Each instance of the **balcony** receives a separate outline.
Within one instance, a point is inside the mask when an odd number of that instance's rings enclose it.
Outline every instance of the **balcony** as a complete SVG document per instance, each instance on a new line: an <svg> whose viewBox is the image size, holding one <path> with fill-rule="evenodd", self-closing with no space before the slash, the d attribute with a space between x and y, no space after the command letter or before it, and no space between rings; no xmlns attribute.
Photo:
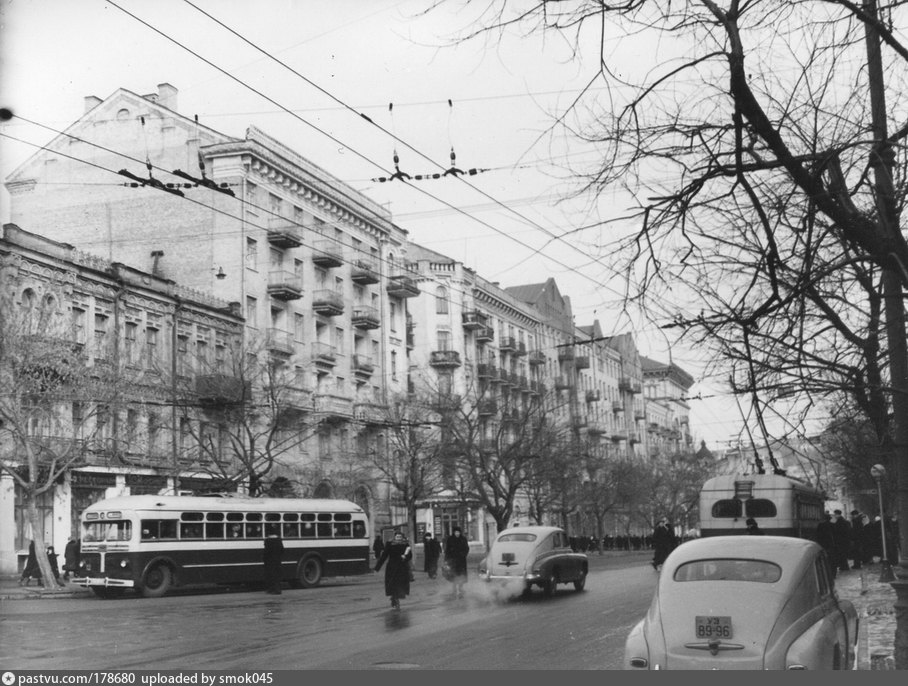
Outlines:
<svg viewBox="0 0 908 686"><path fill-rule="evenodd" d="M640 420L644 420L646 419L646 415L644 410L640 409L636 409L634 412L634 419L639 421Z"/></svg>
<svg viewBox="0 0 908 686"><path fill-rule="evenodd" d="M577 430L586 428L588 424L588 419L584 416L574 416L571 421L573 428Z"/></svg>
<svg viewBox="0 0 908 686"><path fill-rule="evenodd" d="M268 275L267 290L268 294L272 297L281 300L286 301L298 299L302 297L303 291L301 278L292 272L285 270L271 270Z"/></svg>
<svg viewBox="0 0 908 686"><path fill-rule="evenodd" d="M509 424L516 424L520 423L522 418L521 414L519 410L515 408L511 408L503 411L502 414L502 422Z"/></svg>
<svg viewBox="0 0 908 686"><path fill-rule="evenodd" d="M333 240L321 240L314 243L312 258L314 263L320 267L329 268L336 268L342 266L344 262L342 246Z"/></svg>
<svg viewBox="0 0 908 686"><path fill-rule="evenodd" d="M579 370L582 369L586 369L590 368L590 359L588 355L581 355L575 357L575 368Z"/></svg>
<svg viewBox="0 0 908 686"><path fill-rule="evenodd" d="M302 235L298 227L288 219L282 218L270 218L268 222L267 237L270 244L276 247L284 249L290 249L299 247L302 243Z"/></svg>
<svg viewBox="0 0 908 686"><path fill-rule="evenodd" d="M315 395L315 410L325 416L327 420L344 420L353 418L353 400L348 397L327 393Z"/></svg>
<svg viewBox="0 0 908 686"><path fill-rule="evenodd" d="M600 390L587 390L585 397L586 402L589 403L597 402L601 400Z"/></svg>
<svg viewBox="0 0 908 686"><path fill-rule="evenodd" d="M528 357L528 364L535 366L540 365L545 363L546 359L545 353L540 350L534 350L529 352Z"/></svg>
<svg viewBox="0 0 908 686"><path fill-rule="evenodd" d="M198 375L195 379L195 391L200 403L207 405L229 405L241 403L249 398L250 390L249 383L236 376L225 374Z"/></svg>
<svg viewBox="0 0 908 686"><path fill-rule="evenodd" d="M620 377L618 385L620 390L627 393L638 394L641 392L641 386L640 382L629 377Z"/></svg>
<svg viewBox="0 0 908 686"><path fill-rule="evenodd" d="M572 388L572 384L570 379L566 376L556 376L555 379L554 386L556 390L566 390Z"/></svg>
<svg viewBox="0 0 908 686"><path fill-rule="evenodd" d="M640 436L636 431L632 430L628 432L628 439L631 444L640 443Z"/></svg>
<svg viewBox="0 0 908 686"><path fill-rule="evenodd" d="M359 354L354 354L352 362L352 367L355 373L359 376L370 376L374 373L375 366L373 357Z"/></svg>
<svg viewBox="0 0 908 686"><path fill-rule="evenodd" d="M497 368L491 365L484 363L477 364L477 377L480 379L490 380L497 377Z"/></svg>
<svg viewBox="0 0 908 686"><path fill-rule="evenodd" d="M486 315L476 309L471 311L466 311L462 313L462 325L465 330L475 330L486 326Z"/></svg>
<svg viewBox="0 0 908 686"><path fill-rule="evenodd" d="M573 346L569 345L566 347L558 347L558 358L559 362L568 361L573 361L575 357L575 350Z"/></svg>
<svg viewBox="0 0 908 686"><path fill-rule="evenodd" d="M516 380L515 384L520 390L525 392L529 392L529 383L527 377L523 375L516 375Z"/></svg>
<svg viewBox="0 0 908 686"><path fill-rule="evenodd" d="M515 352L514 350L514 355L519 356L527 356L528 352L525 342L519 341L517 345Z"/></svg>
<svg viewBox="0 0 908 686"><path fill-rule="evenodd" d="M613 429L611 432L610 437L612 441L617 442L623 441L627 440L627 432L623 429Z"/></svg>
<svg viewBox="0 0 908 686"><path fill-rule="evenodd" d="M536 381L531 381L529 385L531 395L537 396L541 396L545 394L546 388L543 382Z"/></svg>
<svg viewBox="0 0 908 686"><path fill-rule="evenodd" d="M491 416L497 414L498 409L496 400L492 399L482 399L478 404L477 411L479 416Z"/></svg>
<svg viewBox="0 0 908 686"><path fill-rule="evenodd" d="M387 406L379 403L365 402L356 402L353 407L354 419L365 424L383 424L387 422Z"/></svg>
<svg viewBox="0 0 908 686"><path fill-rule="evenodd" d="M494 340L494 330L488 326L484 326L477 329L475 334L475 338L477 343L485 343L490 342Z"/></svg>
<svg viewBox="0 0 908 686"><path fill-rule="evenodd" d="M587 425L587 430L588 434L595 436L603 435L607 432L607 428L601 421L595 420L590 420Z"/></svg>
<svg viewBox="0 0 908 686"><path fill-rule="evenodd" d="M514 383L513 375L505 369L499 369L499 383L504 387L511 387Z"/></svg>
<svg viewBox="0 0 908 686"><path fill-rule="evenodd" d="M270 328L267 331L266 346L270 353L282 356L291 356L295 351L295 344L291 333L280 329Z"/></svg>
<svg viewBox="0 0 908 686"><path fill-rule="evenodd" d="M283 402L287 409L299 412L307 412L312 411L313 407L312 393L310 389L302 387L289 386L284 389Z"/></svg>
<svg viewBox="0 0 908 686"><path fill-rule="evenodd" d="M317 290L313 295L313 310L318 314L330 317L337 316L344 312L344 300L342 294L330 289Z"/></svg>
<svg viewBox="0 0 908 686"><path fill-rule="evenodd" d="M420 289L414 280L410 277L402 275L396 275L389 278L386 290L390 296L398 298L405 298L418 297L420 294Z"/></svg>
<svg viewBox="0 0 908 686"><path fill-rule="evenodd" d="M499 352L515 352L517 349L517 342L514 336L502 336L499 343Z"/></svg>
<svg viewBox="0 0 908 686"><path fill-rule="evenodd" d="M360 285L369 285L379 283L379 275L371 261L359 259L353 263L351 271L351 280Z"/></svg>
<svg viewBox="0 0 908 686"><path fill-rule="evenodd" d="M330 344L321 342L312 342L312 361L318 366L323 367L334 367L337 362L337 351L336 347Z"/></svg>
<svg viewBox="0 0 908 686"><path fill-rule="evenodd" d="M612 411L615 413L619 413L624 411L624 404L620 401L612 401Z"/></svg>
<svg viewBox="0 0 908 686"><path fill-rule="evenodd" d="M380 324L378 309L370 306L355 306L352 311L351 320L352 325L358 329L367 330L379 328Z"/></svg>
<svg viewBox="0 0 908 686"><path fill-rule="evenodd" d="M434 367L441 368L456 368L461 366L461 360L459 352L451 350L438 350L430 352L429 364Z"/></svg>

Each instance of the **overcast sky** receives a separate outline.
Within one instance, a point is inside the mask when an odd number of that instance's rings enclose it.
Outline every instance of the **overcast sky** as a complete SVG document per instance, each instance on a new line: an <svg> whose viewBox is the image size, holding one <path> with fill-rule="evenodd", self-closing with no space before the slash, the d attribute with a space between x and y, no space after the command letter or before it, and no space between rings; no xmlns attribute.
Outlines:
<svg viewBox="0 0 908 686"><path fill-rule="evenodd" d="M579 187L566 169L594 163L597 151L546 134L553 118L590 78L593 66L572 59L567 44L554 37L508 35L500 43L477 40L451 47L452 40L474 24L459 2L422 16L427 1L407 0L190 0L1 0L0 104L19 115L0 129L0 170L4 177L82 114L85 96L105 98L121 87L140 94L154 93L163 81L179 89L179 112L227 134L241 138L250 124L262 129L345 182L387 206L414 241L456 259L502 286L539 282L552 275L564 294L570 294L577 324L586 325L598 318L606 334L633 331L642 354L681 365L699 381L691 391L692 430L713 449L724 447L741 435L741 414L734 399L703 374L704 361L652 321L619 310L623 278L608 261L608 247L629 224L600 224L625 212L630 200L619 194L572 197ZM474 176L402 183L374 181L393 172L393 154L399 154L400 170L414 176L448 169L453 146L458 169L488 169ZM6 189L0 191L2 221L10 219ZM590 224L596 227L561 238L564 233ZM213 16L242 38L198 11L193 5Z"/></svg>

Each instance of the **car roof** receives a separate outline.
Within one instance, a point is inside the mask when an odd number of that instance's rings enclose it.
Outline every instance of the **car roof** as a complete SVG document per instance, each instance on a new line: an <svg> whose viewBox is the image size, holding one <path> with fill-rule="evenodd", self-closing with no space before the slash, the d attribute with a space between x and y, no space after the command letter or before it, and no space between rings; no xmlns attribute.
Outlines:
<svg viewBox="0 0 908 686"><path fill-rule="evenodd" d="M557 531L563 531L562 527L548 526L517 526L515 527L511 527L499 532L496 536L496 540L500 536L507 534L522 533L530 533L539 536L544 536Z"/></svg>
<svg viewBox="0 0 908 686"><path fill-rule="evenodd" d="M793 537L777 536L760 536L742 535L740 536L715 536L688 541L678 546L666 560L665 566L674 569L687 562L707 558L750 558L766 560L780 565L783 570L790 569L809 559L822 549L818 544L812 541Z"/></svg>

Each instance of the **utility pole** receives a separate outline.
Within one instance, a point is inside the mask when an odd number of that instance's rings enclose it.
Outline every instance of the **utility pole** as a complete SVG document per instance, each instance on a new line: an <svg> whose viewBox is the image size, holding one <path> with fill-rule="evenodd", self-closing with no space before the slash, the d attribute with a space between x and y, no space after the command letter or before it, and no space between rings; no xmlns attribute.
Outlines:
<svg viewBox="0 0 908 686"><path fill-rule="evenodd" d="M894 431L893 449L897 478L897 508L900 533L900 550L898 567L895 571L896 579L891 583L897 595L895 606L896 626L894 646L895 665L897 670L908 670L908 556L908 453L908 343L906 337L902 276L893 260L894 254L878 256L883 267L882 278L891 385ZM887 130L884 79L879 35L873 22L879 21L876 0L864 0L863 9L872 21L865 21L869 88L874 142L870 165L873 170L878 222L886 243L893 242L900 238L899 219L892 178L895 156Z"/></svg>

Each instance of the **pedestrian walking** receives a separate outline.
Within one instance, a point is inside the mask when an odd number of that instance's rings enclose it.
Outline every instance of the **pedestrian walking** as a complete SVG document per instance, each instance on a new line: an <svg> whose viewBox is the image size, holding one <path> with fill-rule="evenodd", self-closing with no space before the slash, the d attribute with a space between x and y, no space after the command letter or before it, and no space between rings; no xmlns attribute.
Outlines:
<svg viewBox="0 0 908 686"><path fill-rule="evenodd" d="M816 542L826 551L826 555L832 577L836 576L838 569L836 562L836 540L833 522L830 513L826 512L816 528Z"/></svg>
<svg viewBox="0 0 908 686"><path fill-rule="evenodd" d="M377 560L381 557L384 547L384 543L380 534L376 534L373 544L372 548L375 559Z"/></svg>
<svg viewBox="0 0 908 686"><path fill-rule="evenodd" d="M282 564L282 560L284 548L282 540L277 534L271 534L265 538L263 555L264 571L266 590L267 594L281 594Z"/></svg>
<svg viewBox="0 0 908 686"><path fill-rule="evenodd" d="M441 546L438 540L434 538L430 532L426 532L423 539L424 549L424 570L430 579L435 579L437 575L438 564L441 554Z"/></svg>
<svg viewBox="0 0 908 686"><path fill-rule="evenodd" d="M78 571L78 567L80 558L80 552L81 542L79 538L74 537L70 537L64 549L64 554L63 577L64 581L68 581L71 574L75 575Z"/></svg>
<svg viewBox="0 0 908 686"><path fill-rule="evenodd" d="M46 551L50 568L55 579L59 584L60 580L60 573L58 565L58 557L54 550L53 546L47 546Z"/></svg>
<svg viewBox="0 0 908 686"><path fill-rule="evenodd" d="M676 544L675 536L669 525L668 519L663 516L659 521L654 529L652 537L652 542L654 553L651 563L654 569L658 571Z"/></svg>
<svg viewBox="0 0 908 686"><path fill-rule="evenodd" d="M863 547L864 543L864 515L857 510L851 510L851 535L850 554L853 569L861 569L865 555Z"/></svg>
<svg viewBox="0 0 908 686"><path fill-rule="evenodd" d="M757 522L754 518L748 518L746 521L746 529L748 535L764 535L764 532L760 528Z"/></svg>
<svg viewBox="0 0 908 686"><path fill-rule="evenodd" d="M32 578L37 580L39 586L43 585L41 573L37 559L34 540L30 540L27 559L20 578L19 585L28 586Z"/></svg>
<svg viewBox="0 0 908 686"><path fill-rule="evenodd" d="M468 578L467 565L467 560L469 552L469 543L463 535L461 527L455 526L446 541L444 553L446 563L450 570L453 587L452 598L456 599L465 597L463 588Z"/></svg>
<svg viewBox="0 0 908 686"><path fill-rule="evenodd" d="M841 510L834 510L833 527L836 549L836 558L835 563L839 571L848 571L850 568L848 563L848 559L851 542L851 524L845 519Z"/></svg>
<svg viewBox="0 0 908 686"><path fill-rule="evenodd" d="M407 597L410 591L410 579L412 552L409 543L402 532L396 531L391 541L384 546L374 570L377 574L386 563L384 582L386 596L390 597L392 609L400 610L400 600Z"/></svg>

